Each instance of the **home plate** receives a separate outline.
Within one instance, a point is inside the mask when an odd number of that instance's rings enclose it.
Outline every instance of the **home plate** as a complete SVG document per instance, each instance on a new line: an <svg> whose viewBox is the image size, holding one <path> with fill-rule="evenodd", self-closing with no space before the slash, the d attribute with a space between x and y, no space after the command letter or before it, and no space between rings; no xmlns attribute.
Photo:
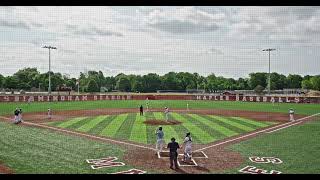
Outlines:
<svg viewBox="0 0 320 180"><path fill-rule="evenodd" d="M192 154L192 158L208 158L208 156L202 151L198 152L193 152ZM159 159L162 158L169 158L170 156L169 151L162 151L164 152L157 153ZM183 154L179 154L179 156L183 156Z"/></svg>
<svg viewBox="0 0 320 180"><path fill-rule="evenodd" d="M184 162L179 158L178 157L178 161L177 161L179 166L185 167L186 166L190 166L188 167L193 166L198 166L198 164L193 160L195 159L191 159L191 161L187 163L188 162Z"/></svg>

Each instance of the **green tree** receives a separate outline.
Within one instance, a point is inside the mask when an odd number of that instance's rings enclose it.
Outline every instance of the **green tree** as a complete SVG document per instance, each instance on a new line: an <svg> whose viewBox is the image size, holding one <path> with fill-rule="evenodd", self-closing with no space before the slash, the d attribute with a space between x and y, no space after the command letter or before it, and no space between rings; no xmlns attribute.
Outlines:
<svg viewBox="0 0 320 180"><path fill-rule="evenodd" d="M302 88L305 89L313 89L313 86L310 80L308 79L304 79L302 82Z"/></svg>
<svg viewBox="0 0 320 180"><path fill-rule="evenodd" d="M0 88L3 88L4 82L5 77L4 76L0 74Z"/></svg>
<svg viewBox="0 0 320 180"><path fill-rule="evenodd" d="M303 79L300 75L295 75L289 74L287 78L287 87L290 88L295 88L293 89L297 88L301 88L301 83Z"/></svg>
<svg viewBox="0 0 320 180"><path fill-rule="evenodd" d="M39 82L37 77L38 77L40 73L38 72L37 68L26 68L19 70L14 74L12 75L16 77L18 81L17 88L26 90L30 90L33 87L38 87Z"/></svg>
<svg viewBox="0 0 320 180"><path fill-rule="evenodd" d="M93 79L90 79L88 84L87 87L87 92L100 92L100 89L97 82Z"/></svg>
<svg viewBox="0 0 320 180"><path fill-rule="evenodd" d="M104 86L110 91L115 90L116 86L116 81L115 77L114 77L110 76L112 77L105 77L105 85Z"/></svg>
<svg viewBox="0 0 320 180"><path fill-rule="evenodd" d="M310 77L310 81L312 85L312 89L315 90L316 90L320 91L320 75L316 76L315 76L311 78Z"/></svg>
<svg viewBox="0 0 320 180"><path fill-rule="evenodd" d="M125 92L129 92L131 89L131 84L128 78L124 76L121 76L117 82L117 89L120 91Z"/></svg>
<svg viewBox="0 0 320 180"><path fill-rule="evenodd" d="M236 83L237 83L237 85L236 89L239 90L248 90L249 88L249 82L248 81L250 80L247 79L239 78Z"/></svg>
<svg viewBox="0 0 320 180"><path fill-rule="evenodd" d="M155 92L161 88L160 85L161 87L161 81L160 76L154 73L150 73L146 75L145 75L141 78L143 78L142 82L143 80L143 92Z"/></svg>
<svg viewBox="0 0 320 180"><path fill-rule="evenodd" d="M16 76L9 76L5 78L4 83L4 87L12 89L18 89L18 83L19 81Z"/></svg>
<svg viewBox="0 0 320 180"><path fill-rule="evenodd" d="M267 73L263 73L260 72L256 73L250 73L249 76L250 76L249 83L250 88L253 89L259 85L263 87L267 87Z"/></svg>
<svg viewBox="0 0 320 180"><path fill-rule="evenodd" d="M217 78L213 72L212 74L211 74L206 77L205 90L209 92L216 92L214 91L218 90L217 84L217 80L216 80Z"/></svg>
<svg viewBox="0 0 320 180"><path fill-rule="evenodd" d="M164 90L177 90L182 89L179 86L179 84L177 79L176 74L175 72L170 72L168 73L163 76L162 75L161 84L161 88Z"/></svg>
<svg viewBox="0 0 320 180"><path fill-rule="evenodd" d="M139 75L133 80L132 87L132 91L135 92L144 92L144 82L143 78Z"/></svg>
<svg viewBox="0 0 320 180"><path fill-rule="evenodd" d="M270 76L271 78L271 90L277 90L282 89L287 87L287 77L284 75L273 72L273 74L272 72Z"/></svg>

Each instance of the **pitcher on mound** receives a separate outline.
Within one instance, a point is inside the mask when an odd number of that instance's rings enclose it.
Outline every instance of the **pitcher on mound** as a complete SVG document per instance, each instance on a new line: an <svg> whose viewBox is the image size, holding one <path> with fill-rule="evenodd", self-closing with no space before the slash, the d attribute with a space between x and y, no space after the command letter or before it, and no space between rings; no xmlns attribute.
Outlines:
<svg viewBox="0 0 320 180"><path fill-rule="evenodd" d="M165 111L164 114L165 112L166 121L170 120L169 119L168 114L169 116L169 108L167 107L165 107Z"/></svg>

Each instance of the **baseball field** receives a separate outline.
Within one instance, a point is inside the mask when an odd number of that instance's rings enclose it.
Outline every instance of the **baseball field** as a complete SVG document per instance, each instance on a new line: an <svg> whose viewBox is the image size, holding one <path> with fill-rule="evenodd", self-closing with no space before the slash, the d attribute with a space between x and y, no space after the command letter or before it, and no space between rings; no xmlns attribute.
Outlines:
<svg viewBox="0 0 320 180"><path fill-rule="evenodd" d="M243 173L257 174L320 173L319 167L320 145L316 137L320 137L320 104L276 103L216 101L153 100L149 101L149 108L144 108L144 114L140 116L139 109L140 105L145 106L146 102L142 100L115 100L112 101L56 102L10 103L0 103L0 173L73 173L122 173L126 174L143 173ZM156 139L155 131L159 126L163 127L165 143L169 143L173 136L181 146L186 133L190 132L193 139L193 152L192 161L189 165L181 162L183 149L179 149L179 161L180 169L176 170L169 169L169 160L165 152L156 155L155 143ZM14 109L18 107L23 109L23 123L17 125L12 123ZM288 112L290 108L294 108L296 121L290 122ZM164 107L170 107L169 120L165 121ZM52 108L52 118L48 120L47 113L48 108Z"/></svg>

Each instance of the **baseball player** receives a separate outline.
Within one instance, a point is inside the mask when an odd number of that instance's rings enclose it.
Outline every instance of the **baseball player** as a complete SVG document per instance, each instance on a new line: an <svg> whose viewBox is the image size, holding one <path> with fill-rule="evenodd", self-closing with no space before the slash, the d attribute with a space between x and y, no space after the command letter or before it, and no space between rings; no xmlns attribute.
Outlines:
<svg viewBox="0 0 320 180"><path fill-rule="evenodd" d="M187 102L187 111L189 111L189 104Z"/></svg>
<svg viewBox="0 0 320 180"><path fill-rule="evenodd" d="M184 157L183 162L185 162L189 163L191 161L192 155L192 140L190 132L189 131L186 135L185 139L184 140Z"/></svg>
<svg viewBox="0 0 320 180"><path fill-rule="evenodd" d="M146 107L148 113L149 110L149 100L147 96L146 101Z"/></svg>
<svg viewBox="0 0 320 180"><path fill-rule="evenodd" d="M48 114L48 119L51 119L52 117L52 112L50 108L48 108L48 112L47 116Z"/></svg>
<svg viewBox="0 0 320 180"><path fill-rule="evenodd" d="M18 119L19 123L22 122L23 122L22 117L22 109L20 107L19 112Z"/></svg>
<svg viewBox="0 0 320 180"><path fill-rule="evenodd" d="M29 96L28 101L28 105L32 104L31 103L31 98Z"/></svg>
<svg viewBox="0 0 320 180"><path fill-rule="evenodd" d="M14 112L14 117L15 115L14 119L14 123L17 124L19 123L19 110L17 107Z"/></svg>
<svg viewBox="0 0 320 180"><path fill-rule="evenodd" d="M294 110L291 108L290 107L289 113L290 121L294 121Z"/></svg>
<svg viewBox="0 0 320 180"><path fill-rule="evenodd" d="M141 104L140 109L140 116L143 116L143 106Z"/></svg>
<svg viewBox="0 0 320 180"><path fill-rule="evenodd" d="M155 133L157 137L156 145L157 153L158 153L162 152L164 141L164 132L162 131L162 127L159 127L158 130L155 131Z"/></svg>
<svg viewBox="0 0 320 180"><path fill-rule="evenodd" d="M165 111L166 121L170 120L169 119L168 114L169 116L169 108L167 107L165 107Z"/></svg>
<svg viewBox="0 0 320 180"><path fill-rule="evenodd" d="M167 148L171 149L170 150L170 168L173 169L173 164L175 164L175 168L178 169L179 169L179 167L177 161L178 154L177 149L179 149L180 148L178 143L176 141L175 143L175 138L173 138L175 137L171 138L171 141L172 142L168 143Z"/></svg>

